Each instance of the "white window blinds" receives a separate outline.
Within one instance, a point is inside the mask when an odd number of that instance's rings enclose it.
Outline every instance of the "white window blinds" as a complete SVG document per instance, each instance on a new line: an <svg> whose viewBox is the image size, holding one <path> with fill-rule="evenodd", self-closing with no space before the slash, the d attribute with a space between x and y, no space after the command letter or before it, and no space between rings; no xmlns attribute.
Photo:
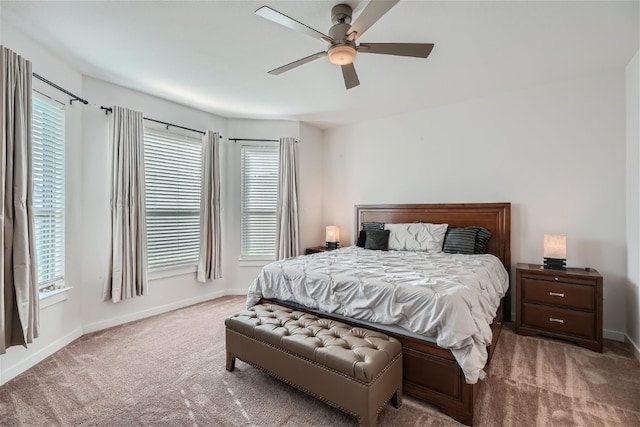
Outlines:
<svg viewBox="0 0 640 427"><path fill-rule="evenodd" d="M33 177L34 196L33 205L35 220L35 231L38 266L38 283L40 290L47 287L63 285L64 280L64 221L65 199L64 192L65 184L64 180L65 170L64 164L65 116L63 106L34 92L32 102Z"/></svg>
<svg viewBox="0 0 640 427"><path fill-rule="evenodd" d="M241 148L242 203L241 226L241 258L249 259L254 258L262 258L275 259L275 253L277 196L278 176L278 165L279 151L277 146L254 146L246 145Z"/></svg>
<svg viewBox="0 0 640 427"><path fill-rule="evenodd" d="M199 229L201 178L201 139L152 128L145 128L145 167L148 261L149 270L192 264L197 264L199 247Z"/></svg>

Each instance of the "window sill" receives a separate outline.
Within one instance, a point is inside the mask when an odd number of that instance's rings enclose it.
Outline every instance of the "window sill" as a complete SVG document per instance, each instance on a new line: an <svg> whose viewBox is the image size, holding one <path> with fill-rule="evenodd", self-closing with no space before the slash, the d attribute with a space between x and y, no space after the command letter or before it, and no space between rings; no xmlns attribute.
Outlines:
<svg viewBox="0 0 640 427"><path fill-rule="evenodd" d="M64 287L66 288L56 289L51 291L43 292L39 292L39 298L40 302L39 306L41 310L42 309L53 305L68 299L68 291L73 287Z"/></svg>
<svg viewBox="0 0 640 427"><path fill-rule="evenodd" d="M156 270L149 272L148 277L149 280L154 280L171 277L190 274L195 274L197 271L197 265L184 265L182 266L172 267L168 267Z"/></svg>

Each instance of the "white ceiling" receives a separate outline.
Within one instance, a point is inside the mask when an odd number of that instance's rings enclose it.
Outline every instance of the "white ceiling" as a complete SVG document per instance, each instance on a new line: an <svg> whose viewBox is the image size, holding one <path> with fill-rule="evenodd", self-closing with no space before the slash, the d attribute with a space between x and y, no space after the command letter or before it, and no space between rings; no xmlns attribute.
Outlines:
<svg viewBox="0 0 640 427"><path fill-rule="evenodd" d="M623 68L639 48L639 2L589 1L403 1L395 6L363 35L359 42L432 42L436 45L428 59L359 54L354 62L362 85L345 91L340 69L322 58L275 77L267 71L327 48L325 43L257 16L253 11L265 4L326 34L330 28L330 8L341 1L48 1L0 1L2 20L12 24L87 75L228 117L288 119L310 122L322 128L437 106L572 77ZM354 20L368 2L346 0L354 9Z"/></svg>

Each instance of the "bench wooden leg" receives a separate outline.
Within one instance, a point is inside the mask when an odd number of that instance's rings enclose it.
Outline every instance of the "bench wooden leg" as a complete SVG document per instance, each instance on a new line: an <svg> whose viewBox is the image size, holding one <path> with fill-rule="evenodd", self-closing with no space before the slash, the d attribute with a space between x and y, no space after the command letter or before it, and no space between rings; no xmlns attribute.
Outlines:
<svg viewBox="0 0 640 427"><path fill-rule="evenodd" d="M229 353L227 351L226 364L226 370L229 371L233 371L235 367L235 362L236 358Z"/></svg>

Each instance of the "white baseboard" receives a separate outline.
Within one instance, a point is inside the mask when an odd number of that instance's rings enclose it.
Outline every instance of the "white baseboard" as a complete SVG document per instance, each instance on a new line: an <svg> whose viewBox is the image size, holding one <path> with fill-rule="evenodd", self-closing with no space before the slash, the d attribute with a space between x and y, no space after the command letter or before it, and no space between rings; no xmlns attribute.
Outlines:
<svg viewBox="0 0 640 427"><path fill-rule="evenodd" d="M228 289L226 292L225 296L238 296L242 295L246 296L247 294L247 289Z"/></svg>
<svg viewBox="0 0 640 427"><path fill-rule="evenodd" d="M62 337L36 352L28 356L24 359L3 371L0 376L0 386L32 367L57 351L63 348L83 335L82 328L77 328L70 333Z"/></svg>
<svg viewBox="0 0 640 427"><path fill-rule="evenodd" d="M603 338L617 341L621 342L625 342L625 337L626 337L625 333L616 331L608 330L604 329L603 332Z"/></svg>
<svg viewBox="0 0 640 427"><path fill-rule="evenodd" d="M212 293L199 296L194 298L177 301L172 303L129 314L122 316L88 324L83 326L83 334L90 333L116 326L126 323L142 319L155 315L207 301L229 295L236 295L234 290L220 290Z"/></svg>
<svg viewBox="0 0 640 427"><path fill-rule="evenodd" d="M133 313L122 316L88 324L83 326L83 334L94 332L123 324L170 311L203 302L229 295L246 295L247 290L237 289L228 289L226 290L221 290L189 299L182 300Z"/></svg>
<svg viewBox="0 0 640 427"><path fill-rule="evenodd" d="M625 335L625 342L629 343L636 358L640 361L640 346L636 343L627 335Z"/></svg>
<svg viewBox="0 0 640 427"><path fill-rule="evenodd" d="M607 330L603 330L603 338L614 340L616 341L628 343L630 346L632 351L637 359L640 361L640 346L636 343L625 333L620 332L616 331Z"/></svg>

